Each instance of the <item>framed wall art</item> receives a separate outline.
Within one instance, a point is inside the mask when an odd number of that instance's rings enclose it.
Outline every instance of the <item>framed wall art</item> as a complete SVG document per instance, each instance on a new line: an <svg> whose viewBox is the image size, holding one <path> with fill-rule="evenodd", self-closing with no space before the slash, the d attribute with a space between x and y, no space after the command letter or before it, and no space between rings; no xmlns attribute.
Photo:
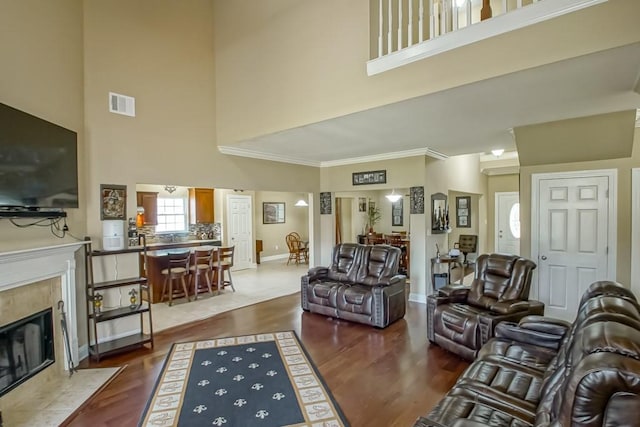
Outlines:
<svg viewBox="0 0 640 427"><path fill-rule="evenodd" d="M124 185L102 184L100 186L101 210L101 220L126 220L126 205L127 187Z"/></svg>
<svg viewBox="0 0 640 427"><path fill-rule="evenodd" d="M403 226L403 200L402 198L397 201L392 203L392 226Z"/></svg>
<svg viewBox="0 0 640 427"><path fill-rule="evenodd" d="M278 224L285 223L285 202L263 202L263 224Z"/></svg>
<svg viewBox="0 0 640 427"><path fill-rule="evenodd" d="M461 197L456 197L456 226L462 228L471 228L471 215L470 196L463 196Z"/></svg>
<svg viewBox="0 0 640 427"><path fill-rule="evenodd" d="M320 195L320 214L330 214L332 213L332 209L331 192L321 192Z"/></svg>
<svg viewBox="0 0 640 427"><path fill-rule="evenodd" d="M383 184L387 182L386 177L386 170L377 170L379 171L356 172L352 173L352 185L362 185L379 184Z"/></svg>
<svg viewBox="0 0 640 427"><path fill-rule="evenodd" d="M410 214L424 214L424 187L420 186L416 187L410 187Z"/></svg>
<svg viewBox="0 0 640 427"><path fill-rule="evenodd" d="M358 200L358 211L361 212L366 212L367 210L367 199L364 197L359 197Z"/></svg>

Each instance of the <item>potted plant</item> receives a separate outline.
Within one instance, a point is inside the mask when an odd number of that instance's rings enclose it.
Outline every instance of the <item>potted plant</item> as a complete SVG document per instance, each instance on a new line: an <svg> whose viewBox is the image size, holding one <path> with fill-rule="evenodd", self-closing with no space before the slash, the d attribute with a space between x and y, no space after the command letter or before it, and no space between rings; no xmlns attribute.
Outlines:
<svg viewBox="0 0 640 427"><path fill-rule="evenodd" d="M367 218L369 230L369 233L373 233L374 226L381 220L381 215L380 208L370 205L367 212Z"/></svg>

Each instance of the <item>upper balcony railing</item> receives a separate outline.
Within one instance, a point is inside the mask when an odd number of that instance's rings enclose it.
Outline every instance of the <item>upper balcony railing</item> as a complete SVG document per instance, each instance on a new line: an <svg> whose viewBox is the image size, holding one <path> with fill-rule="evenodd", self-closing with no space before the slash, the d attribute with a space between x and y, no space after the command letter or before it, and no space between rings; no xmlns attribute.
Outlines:
<svg viewBox="0 0 640 427"><path fill-rule="evenodd" d="M549 19L609 0L370 0L372 39L371 59L367 65L368 74L372 75L394 68L449 50Z"/></svg>

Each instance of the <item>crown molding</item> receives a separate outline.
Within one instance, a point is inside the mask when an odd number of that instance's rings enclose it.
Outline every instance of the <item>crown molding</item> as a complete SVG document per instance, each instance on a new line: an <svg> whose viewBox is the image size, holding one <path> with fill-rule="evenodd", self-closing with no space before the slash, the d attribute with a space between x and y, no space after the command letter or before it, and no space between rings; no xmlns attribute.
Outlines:
<svg viewBox="0 0 640 427"><path fill-rule="evenodd" d="M418 156L429 156L440 160L447 159L449 156L428 148L424 148L392 152L366 156L326 161L317 161L285 156L228 146L218 146L218 150L223 154L252 158L256 159L274 161L293 164L316 167L330 167L395 159Z"/></svg>
<svg viewBox="0 0 640 427"><path fill-rule="evenodd" d="M321 162L279 155L234 147L226 146L218 146L218 150L223 154L231 155L250 158L294 164L317 167L321 167Z"/></svg>

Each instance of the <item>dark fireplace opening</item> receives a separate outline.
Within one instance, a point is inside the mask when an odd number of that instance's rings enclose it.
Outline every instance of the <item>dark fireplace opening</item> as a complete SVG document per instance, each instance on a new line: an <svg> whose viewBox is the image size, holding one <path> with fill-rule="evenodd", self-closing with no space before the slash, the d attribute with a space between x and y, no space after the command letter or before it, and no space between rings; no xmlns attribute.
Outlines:
<svg viewBox="0 0 640 427"><path fill-rule="evenodd" d="M0 327L0 397L55 362L53 336L52 308L50 308L7 325Z"/></svg>

